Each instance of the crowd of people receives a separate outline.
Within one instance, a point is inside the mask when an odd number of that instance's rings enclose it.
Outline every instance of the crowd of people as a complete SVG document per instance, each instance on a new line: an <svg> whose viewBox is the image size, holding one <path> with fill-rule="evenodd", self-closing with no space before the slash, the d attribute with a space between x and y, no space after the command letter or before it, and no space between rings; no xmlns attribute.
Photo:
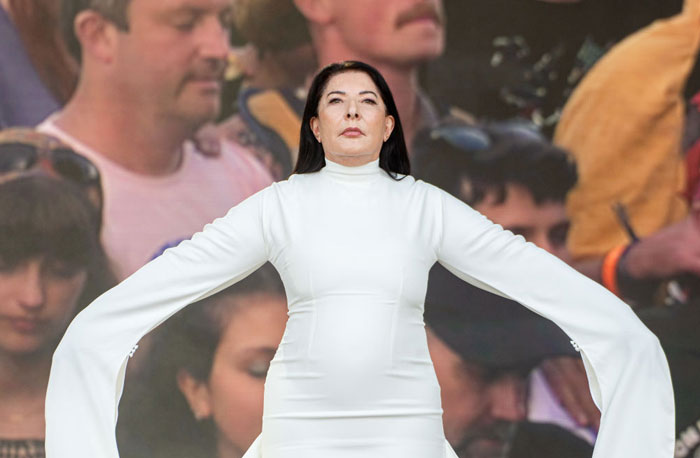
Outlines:
<svg viewBox="0 0 700 458"><path fill-rule="evenodd" d="M0 458L43 458L44 402L53 351L72 318L97 296L254 193L293 173L308 80L320 67L347 59L367 62L383 73L395 97L415 177L444 189L500 225L558 257L623 298L658 337L668 357L676 398L676 458L700 456L700 343L696 336L700 299L700 100L695 68L700 47L700 0L662 2L656 7L611 2L607 10L584 0L353 0L0 0ZM437 264L431 272L425 304L425 324L431 356L441 390L445 436L460 458L590 457L600 421L579 350L559 328L513 301L466 284ZM287 316L285 290L274 268L267 264L246 279L175 314L133 348L119 414L118 438L121 456L240 458L261 431L265 375L284 333ZM532 27L554 19L580 20L573 29ZM601 29L590 16L608 18Z"/></svg>

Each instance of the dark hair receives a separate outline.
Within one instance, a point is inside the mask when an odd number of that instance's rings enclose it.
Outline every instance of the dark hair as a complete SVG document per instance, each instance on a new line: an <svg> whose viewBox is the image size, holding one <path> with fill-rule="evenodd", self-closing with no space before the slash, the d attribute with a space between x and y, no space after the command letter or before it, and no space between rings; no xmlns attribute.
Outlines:
<svg viewBox="0 0 700 458"><path fill-rule="evenodd" d="M60 24L64 39L68 50L75 59L80 62L82 56L80 43L75 33L74 26L75 20L79 13L85 10L94 10L116 25L120 29L126 31L129 29L127 11L131 0L61 0L61 5Z"/></svg>
<svg viewBox="0 0 700 458"><path fill-rule="evenodd" d="M235 28L245 40L251 43L262 53L269 51L276 52L287 51L311 42L311 38L306 19L296 7L292 0L237 0L233 15Z"/></svg>
<svg viewBox="0 0 700 458"><path fill-rule="evenodd" d="M379 166L387 172L392 178L397 179L397 174L410 175L410 165L402 127L397 109L390 88L380 73L373 67L362 62L354 61L346 61L328 65L317 74L311 85L304 110L300 134L300 141L298 159L293 173L310 173L318 171L325 166L325 159L323 147L316 139L311 129L310 124L311 119L318 116L318 106L323 92L330 78L340 73L355 71L363 72L369 76L375 84L386 107L387 114L393 116L395 121L394 128L389 138L382 146L379 158Z"/></svg>
<svg viewBox="0 0 700 458"><path fill-rule="evenodd" d="M502 203L506 198L506 185L511 184L521 185L529 191L537 205L546 202L563 202L577 180L577 170L575 164L567 152L544 139L538 139L528 136L510 134L498 129L486 126L479 129L487 136L489 146L482 150L475 151L462 148L439 136L431 135L431 131L422 131L417 136L416 145L415 176L441 188L473 206L482 202L488 192L496 192L497 203Z"/></svg>
<svg viewBox="0 0 700 458"><path fill-rule="evenodd" d="M119 427L120 453L124 458L147 456L158 458L190 458L215 456L215 424L210 420L196 421L184 396L177 386L177 374L182 368L197 380L205 381L209 378L216 350L223 334L239 306L236 297L258 294L270 294L284 296L284 288L275 269L268 263L242 281L216 294L189 306L179 312L153 332L153 344L145 366L145 370L138 384L126 387Z"/></svg>
<svg viewBox="0 0 700 458"><path fill-rule="evenodd" d="M76 313L86 306L100 294L116 283L99 240L100 212L89 200L84 191L72 183L52 177L35 175L17 178L0 184L0 266L10 269L32 258L42 258L49 262L58 261L70 270L85 270L87 274L86 283L78 303Z"/></svg>

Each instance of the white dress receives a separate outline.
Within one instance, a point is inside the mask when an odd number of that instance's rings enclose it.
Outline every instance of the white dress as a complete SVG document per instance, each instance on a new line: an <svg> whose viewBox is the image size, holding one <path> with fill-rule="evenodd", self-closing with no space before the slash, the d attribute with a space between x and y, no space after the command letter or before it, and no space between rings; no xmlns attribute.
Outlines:
<svg viewBox="0 0 700 458"><path fill-rule="evenodd" d="M429 270L436 260L463 279L513 299L557 323L581 347L593 395L603 414L594 458L672 458L674 449L674 403L668 366L658 341L623 302L552 256L495 225L463 203L435 187L409 177L395 182L374 162L358 167L347 167L329 161L320 172L293 176L253 195L189 240L171 249L95 301L73 321L54 355L46 403L46 448L48 458L117 458L115 431L118 404L130 351L143 335L183 307L237 282L269 260L281 274L288 298L289 320L265 382L263 430L244 458L443 458L456 456L445 440L441 418L440 390L429 355L423 319L423 307Z"/></svg>

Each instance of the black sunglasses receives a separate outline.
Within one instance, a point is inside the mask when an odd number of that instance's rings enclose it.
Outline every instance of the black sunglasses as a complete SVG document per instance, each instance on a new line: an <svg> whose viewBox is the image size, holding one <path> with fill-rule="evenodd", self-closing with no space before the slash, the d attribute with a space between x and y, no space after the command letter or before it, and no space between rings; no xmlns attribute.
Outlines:
<svg viewBox="0 0 700 458"><path fill-rule="evenodd" d="M468 152L476 153L475 159L479 159L479 152L490 149L493 144L492 135L496 135L515 140L546 142L546 138L533 123L521 121L503 121L489 124L488 130L480 127L459 123L446 123L430 129L429 136L431 141L443 140L454 148Z"/></svg>
<svg viewBox="0 0 700 458"><path fill-rule="evenodd" d="M82 186L100 186L101 182L98 169L91 161L66 147L60 147L43 149L33 144L18 142L0 143L0 175L16 172L20 173L29 171L38 167L48 172L71 181Z"/></svg>

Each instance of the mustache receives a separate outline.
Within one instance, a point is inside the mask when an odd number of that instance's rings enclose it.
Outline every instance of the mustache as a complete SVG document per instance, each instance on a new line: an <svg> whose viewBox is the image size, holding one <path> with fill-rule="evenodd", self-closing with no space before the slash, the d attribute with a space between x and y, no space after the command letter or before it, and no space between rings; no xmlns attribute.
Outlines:
<svg viewBox="0 0 700 458"><path fill-rule="evenodd" d="M194 67L191 71L186 74L185 78L187 81L192 80L212 80L223 81L228 62L222 59L209 59Z"/></svg>
<svg viewBox="0 0 700 458"><path fill-rule="evenodd" d="M407 23L421 18L428 17L434 20L438 25L443 25L444 19L441 11L433 4L426 2L422 2L413 6L407 10L399 14L396 23L397 27L401 27Z"/></svg>
<svg viewBox="0 0 700 458"><path fill-rule="evenodd" d="M476 426L471 429L467 435L455 450L460 458L506 458L510 452L511 445L517 431L518 422L505 421L499 420L490 425ZM496 445L485 446L484 441L490 442Z"/></svg>

